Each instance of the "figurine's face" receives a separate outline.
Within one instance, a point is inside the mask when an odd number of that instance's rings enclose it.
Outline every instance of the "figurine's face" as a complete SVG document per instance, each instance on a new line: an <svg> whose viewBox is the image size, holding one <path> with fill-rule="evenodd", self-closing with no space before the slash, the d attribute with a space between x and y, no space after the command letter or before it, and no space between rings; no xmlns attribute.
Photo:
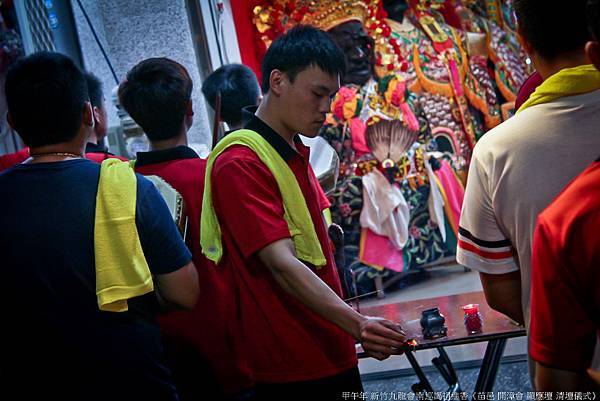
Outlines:
<svg viewBox="0 0 600 401"><path fill-rule="evenodd" d="M346 71L342 79L342 84L349 84L364 85L374 74L374 66L375 62L374 51L374 44L373 40L365 31L361 22L357 21L349 21L333 28L328 32L335 43L339 46L346 56Z"/></svg>

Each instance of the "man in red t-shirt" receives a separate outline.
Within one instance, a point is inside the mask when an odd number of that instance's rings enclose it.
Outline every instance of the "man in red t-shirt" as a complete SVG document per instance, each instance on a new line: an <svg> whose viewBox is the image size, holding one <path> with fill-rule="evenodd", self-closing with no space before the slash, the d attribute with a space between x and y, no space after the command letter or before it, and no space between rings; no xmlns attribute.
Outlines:
<svg viewBox="0 0 600 401"><path fill-rule="evenodd" d="M233 336L234 329L227 325L232 322L227 316L232 287L227 276L231 271L217 269L203 255L200 248L200 217L203 195L206 160L202 159L188 146L187 133L192 124L193 114L191 95L193 84L186 69L174 61L164 58L152 58L140 62L129 71L118 92L120 103L138 125L142 127L150 142L151 151L138 153L135 168L140 174L160 176L182 196L188 223L186 241L198 273L201 290L200 300L192 312L173 312L160 316L159 320L165 339L165 345L175 382L182 400L224 399L226 395L239 395L251 387L252 383L243 359L238 339Z"/></svg>
<svg viewBox="0 0 600 401"><path fill-rule="evenodd" d="M586 370L591 367L595 347L597 355L600 348L600 237L598 232L600 227L600 157L565 188L549 207L539 215L533 245L532 268L531 319L529 350L532 359L536 361L536 389L542 391L569 391L591 389L595 386L586 374ZM588 24L595 41L587 42L585 50L588 58L600 71L600 0L590 0L588 4Z"/></svg>
<svg viewBox="0 0 600 401"><path fill-rule="evenodd" d="M298 26L274 41L264 57L262 68L264 98L255 115L244 127L260 134L287 164L294 175L305 199L312 223L326 259L326 265L319 268L297 258L284 212L283 198L273 173L251 148L233 144L217 156L211 174L212 201L222 234L223 255L218 268L231 271L235 279L237 314L241 328L240 334L245 340L246 358L256 384L257 399L343 399L343 393L362 392L362 386L357 366L355 341L360 341L368 354L381 359L401 352L406 340L399 327L387 320L362 316L342 301L340 283L322 214L323 204L319 201L318 182L309 163L309 148L303 144L298 135L316 136L329 110L331 97L339 88L340 74L344 72L344 55L324 32L307 26Z"/></svg>

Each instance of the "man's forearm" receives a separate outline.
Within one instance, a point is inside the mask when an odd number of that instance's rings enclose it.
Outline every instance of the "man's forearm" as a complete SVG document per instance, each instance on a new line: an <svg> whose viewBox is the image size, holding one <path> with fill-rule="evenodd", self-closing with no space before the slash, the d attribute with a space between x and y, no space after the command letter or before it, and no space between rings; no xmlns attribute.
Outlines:
<svg viewBox="0 0 600 401"><path fill-rule="evenodd" d="M289 256L278 261L278 266L272 266L270 269L276 281L284 290L320 316L333 323L348 333L356 339L360 339L360 330L361 322L366 319L348 305L326 284L305 265L293 256ZM286 265L282 269L280 264Z"/></svg>
<svg viewBox="0 0 600 401"><path fill-rule="evenodd" d="M382 360L393 354L399 354L403 352L406 338L405 334L396 323L382 318L363 316L349 306L324 282L309 268L299 260L296 257L291 239L282 239L267 246L258 252L258 257L270 271L274 278L281 288L315 313L339 327L361 343L366 354L375 358Z"/></svg>

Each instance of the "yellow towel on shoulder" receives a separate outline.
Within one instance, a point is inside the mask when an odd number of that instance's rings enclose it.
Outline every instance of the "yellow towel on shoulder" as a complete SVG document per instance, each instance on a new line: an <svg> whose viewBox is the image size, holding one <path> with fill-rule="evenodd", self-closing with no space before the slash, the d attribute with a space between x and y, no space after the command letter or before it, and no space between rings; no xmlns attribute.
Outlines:
<svg viewBox="0 0 600 401"><path fill-rule="evenodd" d="M327 263L314 227L306 201L294 174L288 165L271 145L259 134L250 130L242 129L229 134L220 141L210 154L207 163L201 219L201 246L204 254L215 263L219 263L223 253L221 230L212 202L211 183L211 174L214 161L224 150L233 145L241 145L246 146L253 150L272 173L276 181L283 199L284 217L288 225L298 258L312 264L317 267L322 267Z"/></svg>
<svg viewBox="0 0 600 401"><path fill-rule="evenodd" d="M134 171L127 162L123 162L117 159L111 158L102 162L96 201L94 236L94 243L96 274L96 291L98 303L100 310L114 312L123 312L128 310L127 300L153 291L153 283L151 274L142 249L135 221L136 210L137 181Z"/></svg>
<svg viewBox="0 0 600 401"><path fill-rule="evenodd" d="M561 97L570 96L587 93L600 89L600 73L593 65L589 64L570 68L566 68L561 70L549 77L536 88L527 101L523 103L516 113L518 113L530 107L538 104L547 103Z"/></svg>

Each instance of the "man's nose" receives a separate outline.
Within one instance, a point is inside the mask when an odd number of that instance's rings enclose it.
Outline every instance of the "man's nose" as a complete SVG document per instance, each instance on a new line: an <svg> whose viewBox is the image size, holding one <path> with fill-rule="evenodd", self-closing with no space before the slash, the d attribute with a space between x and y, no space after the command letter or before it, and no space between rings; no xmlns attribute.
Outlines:
<svg viewBox="0 0 600 401"><path fill-rule="evenodd" d="M332 99L329 96L323 97L319 103L319 112L323 113L327 113L330 112L331 108L331 103Z"/></svg>
<svg viewBox="0 0 600 401"><path fill-rule="evenodd" d="M362 47L360 46L356 46L351 50L350 54L350 58L353 59L360 59L365 58L366 54L366 53Z"/></svg>

